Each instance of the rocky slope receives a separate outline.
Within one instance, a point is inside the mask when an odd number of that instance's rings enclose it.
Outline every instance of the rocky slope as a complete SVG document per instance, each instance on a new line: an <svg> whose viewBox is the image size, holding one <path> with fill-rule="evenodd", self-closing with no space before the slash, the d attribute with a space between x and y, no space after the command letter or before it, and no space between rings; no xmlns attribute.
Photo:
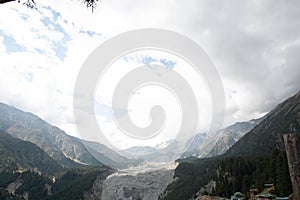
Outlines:
<svg viewBox="0 0 300 200"><path fill-rule="evenodd" d="M51 125L46 122L33 114L24 112L8 105L0 103L0 129L5 131L14 137L19 138L23 140L31 142L37 145L47 153L50 157L59 162L62 166L67 167L73 167L80 166L80 164L84 164L101 165L101 163L92 156L87 150L78 138L72 137L68 135L58 128Z"/></svg>
<svg viewBox="0 0 300 200"><path fill-rule="evenodd" d="M199 156L200 150L200 149L204 144L208 142L210 138L209 137L206 133L199 133L192 137L186 141L185 145L186 147L186 151L181 156L182 158L192 156L196 157Z"/></svg>
<svg viewBox="0 0 300 200"><path fill-rule="evenodd" d="M205 134L199 134L195 135L195 137L190 139L187 143L189 144L192 139L192 142L188 149L180 158L185 158L191 156L201 158L207 157L211 157L223 154L246 133L248 132L263 119L261 118L259 119L253 119L249 121L245 122L238 122L219 131L213 137L209 137Z"/></svg>
<svg viewBox="0 0 300 200"><path fill-rule="evenodd" d="M220 131L211 139L201 147L199 152L198 157L211 157L223 154L233 145L243 136L257 125L263 118L258 118L260 119L253 119L249 121L245 122L238 122Z"/></svg>
<svg viewBox="0 0 300 200"><path fill-rule="evenodd" d="M87 141L83 140L82 142L83 142L91 154L102 163L106 165L111 167L120 169L125 168L139 164L141 161L142 160L134 159L129 159L126 157L122 156L106 146L102 144L95 142Z"/></svg>
<svg viewBox="0 0 300 200"><path fill-rule="evenodd" d="M17 138L34 143L42 149L52 158L65 167L78 167L82 165L100 165L104 164L113 167L125 167L132 164L130 160L115 153L104 145L96 143L86 142L88 144L88 148L84 145L80 139L68 135L57 127L53 126L41 119L37 116L27 112L24 112L15 108L2 103L0 103L0 130L2 130Z"/></svg>
<svg viewBox="0 0 300 200"><path fill-rule="evenodd" d="M151 164L147 164L134 168L129 169L124 171L120 171L115 173L111 175L103 182L103 186L102 199L105 200L117 199L128 200L157 200L160 194L164 191L168 184L174 181L173 177L174 175L175 164L163 167L159 164L154 165L153 163Z"/></svg>

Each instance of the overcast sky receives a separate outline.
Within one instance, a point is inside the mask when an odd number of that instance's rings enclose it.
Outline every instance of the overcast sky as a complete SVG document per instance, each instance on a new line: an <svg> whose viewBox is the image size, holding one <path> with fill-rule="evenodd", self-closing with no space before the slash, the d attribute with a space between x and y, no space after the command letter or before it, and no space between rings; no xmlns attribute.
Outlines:
<svg viewBox="0 0 300 200"><path fill-rule="evenodd" d="M78 1L68 0L37 0L37 10L28 9L20 3L14 2L6 4L0 6L0 101L37 115L64 130L69 134L78 136L73 116L73 93L75 81L82 64L89 54L104 41L122 32L140 28L164 28L183 34L195 41L205 50L214 63L222 79L225 92L226 103L224 127L238 121L243 121L259 117L268 112L279 103L291 95L300 90L300 1L295 0L281 1L266 0L240 1L222 1L210 0L204 1L192 0L188 1L176 0L141 0L137 1L127 0L103 0L93 13ZM133 55L123 59L123 66L134 63L155 62L163 64L167 68L176 69L180 60L169 55L145 52L138 55ZM106 127L111 127L112 121L108 120L106 113L110 108L109 102L99 98L97 114L101 123ZM198 131L206 131L201 126Z"/></svg>

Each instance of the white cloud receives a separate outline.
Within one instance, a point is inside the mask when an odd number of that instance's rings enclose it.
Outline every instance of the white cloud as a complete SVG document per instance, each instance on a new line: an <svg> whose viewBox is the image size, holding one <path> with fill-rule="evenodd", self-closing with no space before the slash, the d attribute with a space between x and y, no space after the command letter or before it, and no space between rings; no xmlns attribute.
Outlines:
<svg viewBox="0 0 300 200"><path fill-rule="evenodd" d="M60 127L65 130L71 130L70 126L74 126L73 113L72 111L73 89L77 74L84 60L97 44L95 40L99 39L99 44L101 39L98 35L90 36L86 33L80 33L80 29L71 24L66 22L58 16L56 20L54 20L56 14L47 7L40 7L38 11L25 8L17 4L10 7L6 5L1 12L1 19L5 19L4 15L11 16L10 20L1 20L1 30L18 44L24 47L25 51L6 53L7 46L1 43L1 58L0 63L2 72L0 76L0 81L1 101L25 110L35 113L49 122ZM63 41L66 36L70 41L65 41L61 44L66 48L65 59L61 60L56 54L54 44L58 42ZM46 17L50 18L54 26L50 27L40 21ZM73 131L68 133L76 136L76 132Z"/></svg>
<svg viewBox="0 0 300 200"><path fill-rule="evenodd" d="M38 10L31 10L16 2L0 5L0 64L1 68L0 83L1 101L34 113L65 130L70 134L77 135L74 126L72 106L73 90L77 75L83 62L92 51L107 38L122 32L139 28L152 27L170 29L186 35L200 44L212 59L220 73L224 84L226 99L226 111L225 126L236 121L248 120L269 111L277 104L287 97L300 89L299 83L300 75L299 65L300 61L298 54L300 47L300 32L299 1L293 1L249 1L245 2L235 1L174 1L170 0L162 1L157 0L147 1L112 0L100 2L94 13L79 2L70 0L54 1L38 1ZM6 36L26 50L19 52L10 52L10 47L4 45ZM210 102L201 91L196 89L201 102ZM98 100L109 106L108 96ZM122 75L122 70L117 70L117 74L114 79ZM210 111L204 111L203 115L208 115ZM106 88L108 93L113 90Z"/></svg>

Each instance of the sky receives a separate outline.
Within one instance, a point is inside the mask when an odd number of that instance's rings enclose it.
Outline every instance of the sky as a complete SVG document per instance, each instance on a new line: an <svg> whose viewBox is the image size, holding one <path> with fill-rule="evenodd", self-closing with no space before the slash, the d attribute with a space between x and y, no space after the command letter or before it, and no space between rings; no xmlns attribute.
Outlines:
<svg viewBox="0 0 300 200"><path fill-rule="evenodd" d="M300 2L296 0L260 1L256 0L244 1L233 0L225 1L218 0L202 1L192 0L188 1L172 0L142 0L138 1L122 0L101 1L93 12L79 1L65 0L37 0L37 10L27 8L20 3L14 2L0 5L0 101L35 114L73 136L90 138L79 133L73 115L73 92L77 77L84 62L94 49L110 38L124 32L142 28L161 28L171 30L187 36L203 48L213 62L222 80L225 94L225 114L223 128L237 121L245 121L263 116L286 98L300 90L300 11ZM175 135L154 141L126 141L121 137L113 138L117 128L111 116L112 105L110 96L113 90L113 83L131 68L141 65L160 64L168 70L175 70L188 78L196 94L200 111L198 132L206 132L211 121L211 99L205 83L201 78L194 81L194 73L188 69L190 65L183 61L180 57L159 51L142 51L123 56L113 64L107 78L103 80L107 88L95 94L95 112L98 122L107 133L107 137L115 142L118 147L125 148L135 145L159 145ZM170 93L149 87L135 93L131 99L130 116L138 125L146 126L151 120L147 114L152 104L160 103L169 112L164 134L176 132L181 119L176 118L180 113L179 104Z"/></svg>

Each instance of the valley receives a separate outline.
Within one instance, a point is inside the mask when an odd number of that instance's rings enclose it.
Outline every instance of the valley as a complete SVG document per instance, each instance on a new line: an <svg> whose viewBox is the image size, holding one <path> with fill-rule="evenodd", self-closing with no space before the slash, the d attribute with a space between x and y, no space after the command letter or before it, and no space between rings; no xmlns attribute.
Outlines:
<svg viewBox="0 0 300 200"><path fill-rule="evenodd" d="M261 1L257 0L240 1L232 0L202 1L162 0L110 0L106 1L96 0L67 1L53 0L0 0L0 200L300 200L300 1L268 0Z"/></svg>
<svg viewBox="0 0 300 200"><path fill-rule="evenodd" d="M193 138L189 150L182 155L177 155L178 160L169 162L151 162L152 158L159 157L163 160L176 152L176 142L171 142L165 154L156 153L152 147L134 147L129 150L133 152L142 152L149 149L152 153L145 157L133 158L128 158L115 152L102 144L78 139L68 135L56 127L52 126L38 117L4 104L0 104L0 153L0 181L1 195L8 199L88 199L153 200L157 199L164 200L201 199L202 196L209 195L229 198L234 192L239 191L248 197L251 188L256 188L258 192L263 190L266 183L272 183L276 189L274 195L287 196L293 192L291 185L282 134L300 131L300 91L279 105L261 119L252 120L248 122L238 122L217 132L215 136L209 138L204 134L198 134Z"/></svg>

